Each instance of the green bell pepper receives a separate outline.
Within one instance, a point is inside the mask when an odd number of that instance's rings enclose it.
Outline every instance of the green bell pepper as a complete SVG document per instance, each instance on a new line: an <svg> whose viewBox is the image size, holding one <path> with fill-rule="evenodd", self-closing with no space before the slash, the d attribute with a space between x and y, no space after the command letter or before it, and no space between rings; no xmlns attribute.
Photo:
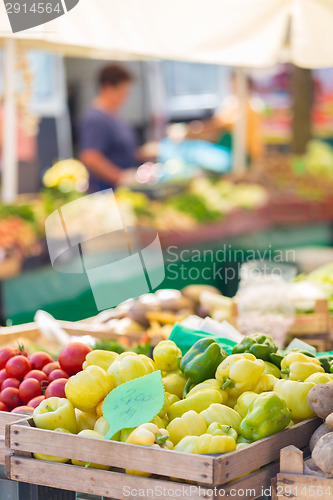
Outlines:
<svg viewBox="0 0 333 500"><path fill-rule="evenodd" d="M331 364L333 361L333 355L323 355L316 358L319 360L322 367L326 373L330 373L330 370Z"/></svg>
<svg viewBox="0 0 333 500"><path fill-rule="evenodd" d="M285 355L289 354L293 352L295 352L300 353L312 358L316 358L317 356L311 352L303 349L304 350L300 349L294 348L292 349L288 349L285 353Z"/></svg>
<svg viewBox="0 0 333 500"><path fill-rule="evenodd" d="M239 434L249 440L256 441L281 431L287 427L291 419L291 413L286 404L278 395L271 392L263 393L256 398L250 406L247 414L241 423L239 429Z"/></svg>
<svg viewBox="0 0 333 500"><path fill-rule="evenodd" d="M279 352L275 352L277 353L271 353L269 356L270 360L268 360L280 369L281 369L281 363L285 355Z"/></svg>
<svg viewBox="0 0 333 500"><path fill-rule="evenodd" d="M333 361L331 362L330 363L330 373L333 373Z"/></svg>
<svg viewBox="0 0 333 500"><path fill-rule="evenodd" d="M254 355L257 359L261 359L265 361L271 361L270 354L277 352L278 348L272 338L264 334L259 333L255 333L246 337L238 344L234 346L233 350L233 354L250 353Z"/></svg>
<svg viewBox="0 0 333 500"><path fill-rule="evenodd" d="M184 390L184 398L186 396L192 386L200 383L208 379L214 378L216 370L219 365L228 355L213 338L205 338L197 341L186 354L182 358L178 358L179 368L184 375L188 378Z"/></svg>

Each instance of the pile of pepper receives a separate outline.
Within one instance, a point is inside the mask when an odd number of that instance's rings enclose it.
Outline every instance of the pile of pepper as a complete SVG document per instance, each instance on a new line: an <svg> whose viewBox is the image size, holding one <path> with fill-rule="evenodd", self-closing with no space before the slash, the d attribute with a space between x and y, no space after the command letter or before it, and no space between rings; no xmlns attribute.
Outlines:
<svg viewBox="0 0 333 500"><path fill-rule="evenodd" d="M160 370L165 390L165 401L163 407L153 420L134 429L124 429L111 439L119 441L191 453L225 453L240 449L314 415L307 402L307 394L315 384L327 382L333 380L333 363L330 357L315 357L306 352L292 351L280 354L276 345L270 337L259 333L247 337L234 347L232 355L228 355L214 339L206 338L197 341L183 357L177 345L171 341L162 341L153 349L153 360L144 355L128 352L120 354L95 350L87 355L82 371L71 377L65 387L66 399L51 398L42 402L33 415L36 426L63 432L77 433L81 436L103 438L109 430L109 425L103 416L103 400L112 389L132 379ZM108 467L98 464L74 463L78 465L102 468ZM138 471L126 471L132 474L149 475Z"/></svg>

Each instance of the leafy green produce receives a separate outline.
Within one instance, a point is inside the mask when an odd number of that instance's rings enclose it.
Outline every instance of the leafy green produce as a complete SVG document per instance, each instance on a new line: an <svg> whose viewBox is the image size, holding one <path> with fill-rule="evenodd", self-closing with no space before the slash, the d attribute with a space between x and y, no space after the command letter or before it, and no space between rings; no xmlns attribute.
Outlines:
<svg viewBox="0 0 333 500"><path fill-rule="evenodd" d="M170 205L181 212L191 215L194 219L200 223L213 222L221 219L221 212L219 211L210 209L207 205L202 197L196 194L190 193L182 193L171 198L168 203Z"/></svg>

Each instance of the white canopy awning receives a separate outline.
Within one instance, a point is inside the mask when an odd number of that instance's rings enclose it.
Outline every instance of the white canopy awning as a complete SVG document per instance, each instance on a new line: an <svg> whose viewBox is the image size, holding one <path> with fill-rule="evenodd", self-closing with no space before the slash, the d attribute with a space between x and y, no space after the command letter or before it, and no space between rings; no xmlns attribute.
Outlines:
<svg viewBox="0 0 333 500"><path fill-rule="evenodd" d="M171 59L239 66L261 67L273 65L278 59L286 35L289 12L289 0L139 0L80 0L77 6L64 15L41 26L12 35L4 4L0 2L0 37L11 37L25 41L26 46L57 51L65 55L99 58L146 58Z"/></svg>

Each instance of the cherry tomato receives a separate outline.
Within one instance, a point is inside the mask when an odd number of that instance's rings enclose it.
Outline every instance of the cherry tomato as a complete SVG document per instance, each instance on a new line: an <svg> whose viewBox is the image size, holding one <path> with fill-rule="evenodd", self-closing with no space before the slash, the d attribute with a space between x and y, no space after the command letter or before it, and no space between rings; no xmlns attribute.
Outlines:
<svg viewBox="0 0 333 500"><path fill-rule="evenodd" d="M51 372L57 369L60 369L60 367L59 363L55 362L51 362L53 363L49 363L43 367L42 371L48 376Z"/></svg>
<svg viewBox="0 0 333 500"><path fill-rule="evenodd" d="M12 387L19 388L21 381L16 378L8 378L2 383L1 388L1 390L3 390L8 387Z"/></svg>
<svg viewBox="0 0 333 500"><path fill-rule="evenodd" d="M42 396L38 396L30 400L27 404L29 406L35 408L45 399L45 396L41 395Z"/></svg>
<svg viewBox="0 0 333 500"><path fill-rule="evenodd" d="M34 407L26 406L28 405L22 405L24 406L19 406L10 411L13 413L30 413L34 411Z"/></svg>
<svg viewBox="0 0 333 500"><path fill-rule="evenodd" d="M4 380L6 380L7 376L6 369L4 368L0 370L0 388Z"/></svg>
<svg viewBox="0 0 333 500"><path fill-rule="evenodd" d="M64 347L60 353L59 358L59 363L62 369L70 376L75 374L82 370L82 365L85 360L87 354L92 351L91 347L82 343L74 342Z"/></svg>
<svg viewBox="0 0 333 500"><path fill-rule="evenodd" d="M8 408L7 407L4 403L0 401L0 411L3 411L8 412Z"/></svg>
<svg viewBox="0 0 333 500"><path fill-rule="evenodd" d="M25 380L29 378L33 378L39 381L40 382L49 380L46 374L43 371L39 370L31 370L25 375L23 380Z"/></svg>
<svg viewBox="0 0 333 500"><path fill-rule="evenodd" d="M29 372L31 369L31 364L29 360L25 357L20 355L9 359L6 364L6 368L7 376L10 377L17 378L21 380L23 379L25 374Z"/></svg>
<svg viewBox="0 0 333 500"><path fill-rule="evenodd" d="M55 380L49 384L45 392L45 399L49 398L50 397L57 397L64 398L66 397L65 392L65 386L68 381L69 380L65 378L61 378Z"/></svg>
<svg viewBox="0 0 333 500"><path fill-rule="evenodd" d="M51 382L55 380L60 378L64 378L68 379L68 375L67 374L64 370L58 369L57 370L53 370L50 374L48 378L49 381Z"/></svg>
<svg viewBox="0 0 333 500"><path fill-rule="evenodd" d="M42 370L42 369L45 365L54 361L52 357L47 353L42 351L32 353L29 358L32 368L33 369Z"/></svg>
<svg viewBox="0 0 333 500"><path fill-rule="evenodd" d="M0 369L6 368L5 367L8 360L16 355L15 349L7 347L0 349Z"/></svg>
<svg viewBox="0 0 333 500"><path fill-rule="evenodd" d="M13 387L9 387L0 392L2 393L0 395L0 400L5 404L9 411L18 406L21 405L22 402L19 396L19 390Z"/></svg>
<svg viewBox="0 0 333 500"><path fill-rule="evenodd" d="M26 404L27 402L36 397L41 395L42 394L40 382L37 380L33 378L29 379L27 379L22 382L19 388L19 395L22 402Z"/></svg>
<svg viewBox="0 0 333 500"><path fill-rule="evenodd" d="M28 353L25 349L23 344L18 344L18 347L14 350L16 351L16 355L24 355L22 356L28 357Z"/></svg>

